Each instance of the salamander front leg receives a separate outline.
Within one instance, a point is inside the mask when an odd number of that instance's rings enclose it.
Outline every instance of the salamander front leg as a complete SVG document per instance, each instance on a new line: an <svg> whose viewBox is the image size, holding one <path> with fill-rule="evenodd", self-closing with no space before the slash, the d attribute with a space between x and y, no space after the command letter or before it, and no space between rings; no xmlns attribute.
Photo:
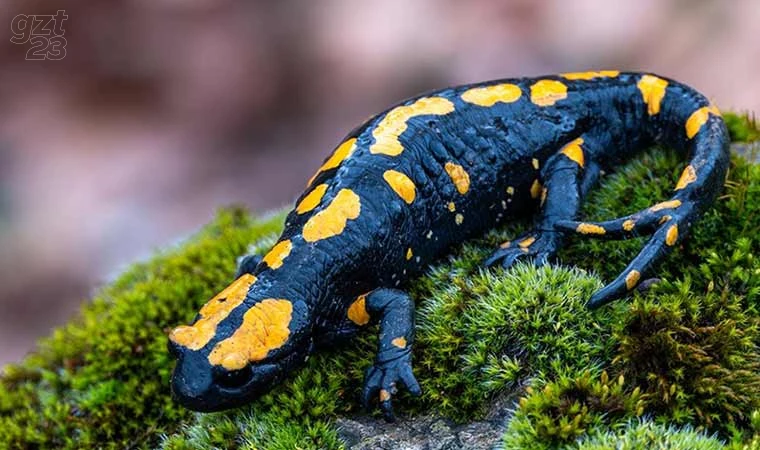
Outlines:
<svg viewBox="0 0 760 450"><path fill-rule="evenodd" d="M397 383L401 382L411 394L417 396L421 394L421 389L412 372L411 351L414 338L414 303L406 293L393 289L379 288L366 295L365 303L367 312L372 319L380 321L380 333L379 346L374 365L366 370L362 399L364 406L368 409L371 397L376 396L386 421L395 421L391 402L392 396L397 393Z"/></svg>
<svg viewBox="0 0 760 450"><path fill-rule="evenodd" d="M584 139L577 139L567 145L557 154L550 158L541 173L545 186L534 184L535 196L541 199L541 213L536 228L519 236L515 239L504 243L484 261L490 267L498 264L507 269L520 259L532 259L535 265L540 266L545 264L554 257L564 241L564 231L555 229L554 224L559 221L571 220L576 216L585 193L598 177L598 166L592 163L586 167L581 147Z"/></svg>

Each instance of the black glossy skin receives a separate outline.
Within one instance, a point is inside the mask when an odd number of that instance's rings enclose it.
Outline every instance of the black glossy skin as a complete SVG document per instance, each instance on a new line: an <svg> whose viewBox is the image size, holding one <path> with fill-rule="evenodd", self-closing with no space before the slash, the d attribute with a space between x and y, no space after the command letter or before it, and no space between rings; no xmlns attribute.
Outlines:
<svg viewBox="0 0 760 450"><path fill-rule="evenodd" d="M353 336L362 327L348 318L347 311L357 297L366 293L366 312L381 328L380 346L375 365L367 370L363 398L365 404L378 394L385 417L392 420L391 397L400 381L414 394L420 391L411 369L411 351L414 335L414 308L411 300L399 287L451 247L502 222L539 210L535 228L496 250L486 263L506 267L525 257L540 265L552 259L567 234L582 230L587 236L619 239L642 234L653 235L642 251L618 277L591 298L588 305L594 308L624 295L651 272L652 266L687 234L689 227L720 192L728 166L728 135L722 119L714 109L694 137L687 137L685 125L693 112L710 105L703 95L668 78L658 113L652 114L638 85L643 74L623 72L617 76L572 80L559 76L492 81L428 93L399 104L408 105L422 97L441 97L453 102L454 111L441 115L419 115L406 120L407 128L398 139L404 151L397 156L370 153L375 128L387 113L377 115L348 135L357 139L355 150L340 166L317 175L299 202L318 184L329 185L319 205L308 213L290 212L280 241L291 240L292 250L276 270L249 257L241 269L256 274L259 280L249 290L246 302L220 323L211 342L198 352L172 345L179 360L172 383L177 399L191 409L206 411L224 409L245 403L264 392L303 361L313 349ZM575 220L583 198L597 180L600 170L611 171L622 161L654 143L662 143L687 153L696 177L674 192L672 202L598 225L590 232ZM206 359L213 346L235 333L247 308L264 298L287 298L295 304L289 340L282 346L233 375ZM357 218L348 220L342 233L314 242L306 242L302 235L305 222L330 204L340 189L350 189L361 199L361 210ZM506 83L518 85L523 95L516 101L479 107L460 98L468 88ZM531 86L540 80L557 80L567 87L566 97L544 107L531 102ZM382 177L388 168L405 174L415 183L415 199L407 204ZM469 190L461 194L444 168L446 162L460 165L469 175ZM576 138L582 138L583 165L559 151ZM392 342L401 336L407 344L402 348Z"/></svg>

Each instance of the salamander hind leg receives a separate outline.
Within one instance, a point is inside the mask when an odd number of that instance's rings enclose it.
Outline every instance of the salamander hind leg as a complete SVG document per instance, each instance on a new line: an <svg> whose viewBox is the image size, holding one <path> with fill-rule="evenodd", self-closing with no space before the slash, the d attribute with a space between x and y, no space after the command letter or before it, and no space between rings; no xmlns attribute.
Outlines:
<svg viewBox="0 0 760 450"><path fill-rule="evenodd" d="M636 287L643 278L650 273L652 267L664 257L683 238L696 217L697 208L693 201L682 200L677 196L672 199L627 216L604 222L559 221L555 224L555 228L568 232L574 232L587 236L604 239L622 239L651 234L651 237L640 252L617 278L592 296L588 303L588 307L595 308L621 297Z"/></svg>
<svg viewBox="0 0 760 450"><path fill-rule="evenodd" d="M539 266L549 263L564 242L564 231L555 229L554 225L557 221L570 220L576 217L583 197L598 176L598 167L590 161L587 165L583 154L589 145L588 139L578 138L565 145L558 153L550 158L541 172L541 179L545 181L542 186L539 180L534 181L531 194L541 202L541 212L536 227L532 230L522 234L515 239L504 243L485 260L485 264L490 267L498 264L507 269L520 259L530 259Z"/></svg>

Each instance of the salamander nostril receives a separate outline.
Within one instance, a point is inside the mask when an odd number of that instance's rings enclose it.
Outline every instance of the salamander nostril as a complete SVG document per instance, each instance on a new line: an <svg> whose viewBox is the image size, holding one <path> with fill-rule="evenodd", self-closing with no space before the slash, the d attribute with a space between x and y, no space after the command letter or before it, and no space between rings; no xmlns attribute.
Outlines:
<svg viewBox="0 0 760 450"><path fill-rule="evenodd" d="M226 388L236 388L244 386L251 380L253 373L251 367L249 366L242 369L230 371L226 371L217 375L216 380L219 385Z"/></svg>

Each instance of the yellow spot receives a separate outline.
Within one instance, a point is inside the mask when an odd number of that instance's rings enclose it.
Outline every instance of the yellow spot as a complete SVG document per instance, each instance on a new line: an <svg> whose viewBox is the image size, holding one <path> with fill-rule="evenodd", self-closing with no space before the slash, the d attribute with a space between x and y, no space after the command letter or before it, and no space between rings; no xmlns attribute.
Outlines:
<svg viewBox="0 0 760 450"><path fill-rule="evenodd" d="M682 205L680 200L671 200L669 201L665 201L657 204L651 207L650 210L652 212L656 212L665 209L669 209L676 208Z"/></svg>
<svg viewBox="0 0 760 450"><path fill-rule="evenodd" d="M535 158L533 158L532 161L532 165L535 170L538 170L540 166L539 165L539 160Z"/></svg>
<svg viewBox="0 0 760 450"><path fill-rule="evenodd" d="M629 290L636 286L639 280L641 275L639 271L635 270L632 270L626 275L625 280L626 286L628 290Z"/></svg>
<svg viewBox="0 0 760 450"><path fill-rule="evenodd" d="M690 163L684 170L681 175L677 183L675 190L679 190L685 188L689 184L696 181L697 177L696 172L693 166Z"/></svg>
<svg viewBox="0 0 760 450"><path fill-rule="evenodd" d="M678 238L678 229L677 224L672 224L668 229L666 233L666 237L665 241L668 246L673 246L676 242Z"/></svg>
<svg viewBox="0 0 760 450"><path fill-rule="evenodd" d="M562 151L560 152L576 163L583 168L585 163L584 154L581 146L584 142L583 138L577 138L572 141L563 147Z"/></svg>
<svg viewBox="0 0 760 450"><path fill-rule="evenodd" d="M312 210L317 206L318 206L328 187L328 184L320 184L313 189L310 193L305 196L297 206L295 211L299 214L303 214Z"/></svg>
<svg viewBox="0 0 760 450"><path fill-rule="evenodd" d="M457 225L461 225L463 223L464 217L462 214L458 213L455 216L455 222Z"/></svg>
<svg viewBox="0 0 760 450"><path fill-rule="evenodd" d="M348 318L353 322L360 326L365 325L370 322L370 317L366 309L366 294L362 294L349 306L347 313Z"/></svg>
<svg viewBox="0 0 760 450"><path fill-rule="evenodd" d="M407 121L415 116L428 115L444 115L454 111L454 104L450 101L444 98L438 97L426 97L416 100L412 105L399 106L389 111L383 119L378 123L373 131L373 136L376 142L370 146L369 151L373 154L382 154L390 156L396 156L402 153L404 149L398 138L407 128Z"/></svg>
<svg viewBox="0 0 760 450"><path fill-rule="evenodd" d="M663 224L668 221L671 220L671 216L669 215L665 215L659 219L659 224Z"/></svg>
<svg viewBox="0 0 760 450"><path fill-rule="evenodd" d="M311 217L303 227L303 238L308 242L313 242L341 234L345 228L347 221L358 218L361 210L361 204L359 196L349 189L341 189L332 201L328 206Z"/></svg>
<svg viewBox="0 0 760 450"><path fill-rule="evenodd" d="M448 161L445 165L445 169L455 186L457 190L460 194L464 194L468 192L470 184L470 180L468 174L463 167L457 164Z"/></svg>
<svg viewBox="0 0 760 450"><path fill-rule="evenodd" d="M514 195L515 190L514 187L510 186L508 186L506 190L506 193L511 196Z"/></svg>
<svg viewBox="0 0 760 450"><path fill-rule="evenodd" d="M558 101L567 98L567 86L561 82L553 80L539 80L531 86L531 101L538 106L549 106L553 105Z"/></svg>
<svg viewBox="0 0 760 450"><path fill-rule="evenodd" d="M243 302L251 285L256 281L256 277L250 274L244 274L206 303L199 311L200 319L191 326L181 326L174 329L169 335L170 341L192 350L198 350L204 347L215 334L217 325L230 314L232 310Z"/></svg>
<svg viewBox="0 0 760 450"><path fill-rule="evenodd" d="M506 241L501 244L500 243L500 248L509 248L511 245L511 241Z"/></svg>
<svg viewBox="0 0 760 450"><path fill-rule="evenodd" d="M400 172L393 170L386 170L383 175L383 177L388 184L407 204L411 204L414 200L416 195L416 190L414 182L406 175Z"/></svg>
<svg viewBox="0 0 760 450"><path fill-rule="evenodd" d="M655 115L659 113L662 99L664 98L668 82L665 80L652 75L643 75L637 84L637 86L641 93L644 103L647 104L649 115Z"/></svg>
<svg viewBox="0 0 760 450"><path fill-rule="evenodd" d="M604 70L602 71L593 71L581 72L567 73L561 74L562 77L569 80L590 80L595 78L608 77L617 77L620 72L611 70Z"/></svg>
<svg viewBox="0 0 760 450"><path fill-rule="evenodd" d="M456 206L454 202L449 202L447 206L449 211L451 212L455 212L456 210Z"/></svg>
<svg viewBox="0 0 760 450"><path fill-rule="evenodd" d="M690 139L694 137L699 131L703 125L707 122L710 113L720 116L721 114L717 107L712 105L710 106L700 108L691 114L685 125L687 137Z"/></svg>
<svg viewBox="0 0 760 450"><path fill-rule="evenodd" d="M408 248L405 256L406 258L406 260L411 260L413 256L413 252L411 248Z"/></svg>
<svg viewBox="0 0 760 450"><path fill-rule="evenodd" d="M393 339L391 342L393 345L401 349L402 349L406 348L407 342L404 336Z"/></svg>
<svg viewBox="0 0 760 450"><path fill-rule="evenodd" d="M531 186L530 191L531 197L534 199L538 198L541 192L542 186L540 182L536 179Z"/></svg>
<svg viewBox="0 0 760 450"><path fill-rule="evenodd" d="M263 360L267 355L269 351L279 348L287 341L290 333L289 326L291 320L293 304L285 299L274 299L268 298L254 305L244 314L242 323L232 336L218 343L209 354L208 361L213 365L220 365L228 370L236 370L241 369L249 363Z"/></svg>
<svg viewBox="0 0 760 450"><path fill-rule="evenodd" d="M519 242L518 241L518 246L525 249L535 242L536 238L532 236L528 236L530 237L525 238Z"/></svg>
<svg viewBox="0 0 760 450"><path fill-rule="evenodd" d="M307 185L311 185L315 178L321 173L337 167L352 154L355 149L356 138L350 138L339 145L333 153L323 164L309 181Z"/></svg>
<svg viewBox="0 0 760 450"><path fill-rule="evenodd" d="M577 226L576 231L582 234L605 235L606 231L603 227L593 224L586 223L582 223Z"/></svg>
<svg viewBox="0 0 760 450"><path fill-rule="evenodd" d="M490 86L478 87L469 89L461 94L461 98L465 101L476 105L488 107L493 106L496 102L511 103L517 101L522 95L520 88L516 85L508 83L504 83Z"/></svg>
<svg viewBox="0 0 760 450"><path fill-rule="evenodd" d="M625 220L622 225L623 230L631 232L630 231L634 229L635 223L632 219L631 219L627 219L629 220Z"/></svg>
<svg viewBox="0 0 760 450"><path fill-rule="evenodd" d="M292 244L290 240L285 240L278 243L264 256L263 261L272 269L276 269L283 265L283 260L289 255L292 248Z"/></svg>
<svg viewBox="0 0 760 450"><path fill-rule="evenodd" d="M540 206L543 206L546 200L548 193L548 189L544 187L545 188L542 188L540 200Z"/></svg>
<svg viewBox="0 0 760 450"><path fill-rule="evenodd" d="M381 389L379 395L379 399L382 403L383 402L390 400L391 396L391 395L387 390L383 389Z"/></svg>

